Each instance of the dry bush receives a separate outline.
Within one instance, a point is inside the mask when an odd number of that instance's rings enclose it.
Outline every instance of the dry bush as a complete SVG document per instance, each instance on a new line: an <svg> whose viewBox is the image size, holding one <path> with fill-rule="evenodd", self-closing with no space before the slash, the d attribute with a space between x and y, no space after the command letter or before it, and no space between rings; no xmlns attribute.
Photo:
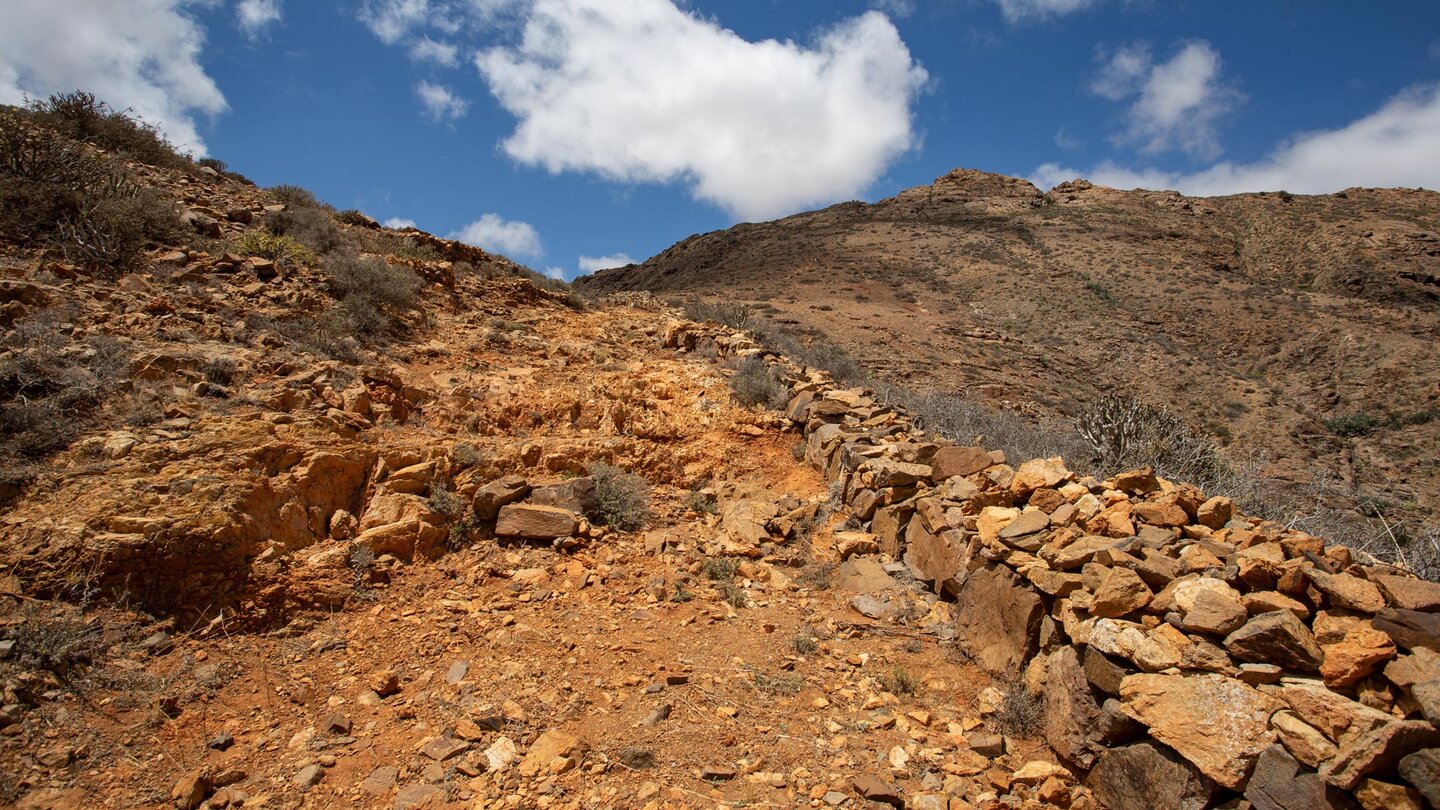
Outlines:
<svg viewBox="0 0 1440 810"><path fill-rule="evenodd" d="M316 255L323 255L339 249L347 244L346 235L325 210L313 207L291 207L284 210L267 214L264 225L271 233L292 238L305 246Z"/></svg>
<svg viewBox="0 0 1440 810"><path fill-rule="evenodd" d="M920 680L898 664L881 675L878 680L883 689L897 696L914 695L920 686Z"/></svg>
<svg viewBox="0 0 1440 810"><path fill-rule="evenodd" d="M129 357L126 348L113 338L96 337L74 342L64 331L64 313L46 309L18 321L0 344L0 458L8 467L19 461L39 459L65 448L92 422L100 407L126 381Z"/></svg>
<svg viewBox="0 0 1440 810"><path fill-rule="evenodd" d="M48 671L63 680L72 679L99 657L105 648L100 624L71 616L67 611L49 611L31 604L21 614L19 622L9 628L8 635L15 645L10 655L23 667Z"/></svg>
<svg viewBox="0 0 1440 810"><path fill-rule="evenodd" d="M26 107L31 119L73 140L89 142L101 148L123 154L137 161L161 168L188 170L194 166L189 157L182 154L152 125L139 119L129 110L116 110L93 94L78 90L73 92L54 94L43 100L31 100Z"/></svg>
<svg viewBox="0 0 1440 810"><path fill-rule="evenodd" d="M135 186L118 162L103 156L54 130L34 125L26 116L12 109L0 111L0 232L20 244L57 248L75 263L126 270L142 256L147 247L176 241L182 233L175 205L156 190Z"/></svg>
<svg viewBox="0 0 1440 810"><path fill-rule="evenodd" d="M319 208L324 206L312 192L298 185L282 184L265 189L269 194L280 203L299 208Z"/></svg>
<svg viewBox="0 0 1440 810"><path fill-rule="evenodd" d="M1043 721L1044 705L1041 699L1027 691L1022 685L1012 684L1002 690L1003 700L991 718L996 731L1004 735L1028 739L1033 739L1040 733Z"/></svg>
<svg viewBox="0 0 1440 810"><path fill-rule="evenodd" d="M758 355L742 359L728 383L736 400L745 406L758 405L774 409L783 408L788 400L788 391L784 385L778 381L769 366Z"/></svg>
<svg viewBox="0 0 1440 810"><path fill-rule="evenodd" d="M588 472L595 482L597 511L602 523L620 531L632 532L643 528L650 519L650 485L643 477L603 462L597 462L589 466Z"/></svg>

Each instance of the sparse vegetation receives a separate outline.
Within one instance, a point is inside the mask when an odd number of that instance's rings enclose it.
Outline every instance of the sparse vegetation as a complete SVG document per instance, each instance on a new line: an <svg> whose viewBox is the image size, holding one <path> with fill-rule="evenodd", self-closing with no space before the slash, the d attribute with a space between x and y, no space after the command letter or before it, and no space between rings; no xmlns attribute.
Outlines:
<svg viewBox="0 0 1440 810"><path fill-rule="evenodd" d="M56 131L35 124L13 108L0 109L0 233L20 244L58 249L68 260L95 268L123 271L129 269L149 246L171 242L179 237L180 225L175 206L159 192L136 185L116 160L101 156L83 144Z"/></svg>
<svg viewBox="0 0 1440 810"><path fill-rule="evenodd" d="M769 408L783 408L788 398L788 391L777 379L763 359L757 356L752 356L741 360L730 380L729 385L737 401L745 406L760 405Z"/></svg>
<svg viewBox="0 0 1440 810"><path fill-rule="evenodd" d="M732 558L718 557L712 557L706 559L702 565L702 572L705 576L713 581L726 582L733 580L738 566L738 561Z"/></svg>
<svg viewBox="0 0 1440 810"><path fill-rule="evenodd" d="M26 108L32 120L72 140L87 142L103 149L120 153L139 162L162 168L187 170L193 165L189 159L168 142L156 127L140 119L129 110L116 110L90 92L78 91L54 94L42 100L31 100Z"/></svg>
<svg viewBox="0 0 1440 810"><path fill-rule="evenodd" d="M293 206L282 211L272 212L265 217L265 228L279 237L288 237L305 246L314 255L321 256L339 249L347 244L345 234L326 211L313 207Z"/></svg>
<svg viewBox="0 0 1440 810"><path fill-rule="evenodd" d="M234 251L243 256L255 256L271 260L284 267L289 268L313 265L316 261L315 256L307 247L290 236L274 234L268 231L259 229L252 229L247 231L233 243Z"/></svg>
<svg viewBox="0 0 1440 810"><path fill-rule="evenodd" d="M997 732L1005 735L1028 739L1033 739L1040 733L1044 710L1044 705L1042 700L1025 689L1023 685L1012 684L1002 689L1003 699L990 718Z"/></svg>
<svg viewBox="0 0 1440 810"><path fill-rule="evenodd" d="M10 628L9 637L15 644L11 655L21 666L48 671L63 681L72 679L98 658L105 648L99 624L62 611L58 612L37 606L30 606L21 613L20 620Z"/></svg>
<svg viewBox="0 0 1440 810"><path fill-rule="evenodd" d="M588 471L595 482L598 513L603 524L620 531L633 532L643 528L650 519L650 485L643 477L603 462L597 462L589 466Z"/></svg>
<svg viewBox="0 0 1440 810"><path fill-rule="evenodd" d="M93 421L102 405L121 387L128 375L129 352L122 342L99 335L74 341L84 350L72 351L73 336L66 331L64 311L43 310L18 321L0 346L0 392L0 461L10 468L6 479L22 474L26 461L33 461L67 447Z"/></svg>
<svg viewBox="0 0 1440 810"><path fill-rule="evenodd" d="M316 208L324 206L313 193L301 186L289 184L281 184L267 189L268 193L279 202L289 206L300 208Z"/></svg>
<svg viewBox="0 0 1440 810"><path fill-rule="evenodd" d="M456 495L449 485L443 482L436 482L431 485L430 492L426 502L428 507L435 512L453 520L461 516L466 510L467 505L460 497Z"/></svg>
<svg viewBox="0 0 1440 810"><path fill-rule="evenodd" d="M690 491L684 496L683 503L686 508L701 514L717 514L718 506L713 497L699 491Z"/></svg>
<svg viewBox="0 0 1440 810"><path fill-rule="evenodd" d="M894 665L879 677L879 683L883 689L897 696L914 695L919 689L920 683L918 679L902 666Z"/></svg>

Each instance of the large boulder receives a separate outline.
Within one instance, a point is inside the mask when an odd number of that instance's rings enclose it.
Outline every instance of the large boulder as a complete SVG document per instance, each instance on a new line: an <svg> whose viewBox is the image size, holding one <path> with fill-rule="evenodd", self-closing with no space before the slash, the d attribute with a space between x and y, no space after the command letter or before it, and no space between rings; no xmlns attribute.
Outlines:
<svg viewBox="0 0 1440 810"><path fill-rule="evenodd" d="M1279 700L1256 690L1235 679L1215 674L1189 676L1166 674L1138 674L1125 677L1120 688L1124 711L1149 729L1153 738L1169 746L1211 778L1230 789L1242 788L1257 757L1276 740L1276 734L1269 724L1270 716L1285 706Z"/></svg>
<svg viewBox="0 0 1440 810"><path fill-rule="evenodd" d="M1012 680L1018 678L1025 663L1035 651L1040 621L1045 611L1041 599L1012 572L1003 566L986 565L971 572L960 589L955 606L956 619L956 641L967 649L981 667L995 676Z"/></svg>

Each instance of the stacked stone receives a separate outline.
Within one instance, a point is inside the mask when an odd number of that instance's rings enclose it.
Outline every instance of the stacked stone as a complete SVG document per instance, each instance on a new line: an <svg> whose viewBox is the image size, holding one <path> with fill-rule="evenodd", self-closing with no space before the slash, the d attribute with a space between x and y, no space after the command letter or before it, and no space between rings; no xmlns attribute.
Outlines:
<svg viewBox="0 0 1440 810"><path fill-rule="evenodd" d="M787 414L805 432L807 460L823 472L882 553L905 562L914 575L957 603L956 639L987 671L1044 695L1044 736L1059 758L1079 773L1099 800L1110 807L1205 807L1242 798L1257 808L1440 807L1440 586L1341 546L1239 512L1231 501L1140 469L1103 481L1074 475L1059 458L1029 460L1013 468L1000 452L927 439L908 417L867 391L839 389L824 373L769 357L793 388ZM666 333L667 346L727 356L760 352L748 338L713 327L677 323Z"/></svg>

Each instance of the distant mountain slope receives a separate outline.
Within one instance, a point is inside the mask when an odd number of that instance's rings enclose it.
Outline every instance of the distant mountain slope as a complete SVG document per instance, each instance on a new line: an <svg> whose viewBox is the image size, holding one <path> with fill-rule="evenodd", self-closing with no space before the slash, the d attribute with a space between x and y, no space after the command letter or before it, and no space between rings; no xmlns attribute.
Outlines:
<svg viewBox="0 0 1440 810"><path fill-rule="evenodd" d="M933 182L874 204L855 203L687 238L642 264L598 273L576 283L588 293L641 289L685 297L748 302L802 331L817 330L846 349L877 376L1069 416L1108 392L1124 392L1172 409L1240 451L1261 451L1280 477L1331 476L1387 498L1394 506L1440 507L1440 264L1440 194L1419 189L1352 189L1332 195L1253 194L1193 199L1174 192L1118 191L1077 180L1043 193L1024 180L959 169Z"/></svg>

